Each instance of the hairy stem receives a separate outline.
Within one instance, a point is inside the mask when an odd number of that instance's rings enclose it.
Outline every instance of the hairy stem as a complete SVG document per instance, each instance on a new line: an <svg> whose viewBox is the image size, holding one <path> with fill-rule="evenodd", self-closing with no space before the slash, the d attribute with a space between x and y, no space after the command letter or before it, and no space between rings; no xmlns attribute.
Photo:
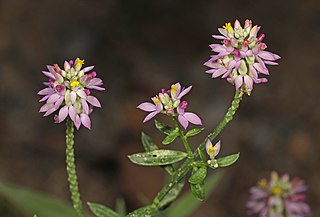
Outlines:
<svg viewBox="0 0 320 217"><path fill-rule="evenodd" d="M69 185L69 189L71 194L71 198L73 203L73 206L76 212L78 217L84 217L82 202L80 198L80 194L79 191L77 178L75 161L74 148L74 126L72 121L68 117L66 125L67 126L66 133L66 162L68 178Z"/></svg>

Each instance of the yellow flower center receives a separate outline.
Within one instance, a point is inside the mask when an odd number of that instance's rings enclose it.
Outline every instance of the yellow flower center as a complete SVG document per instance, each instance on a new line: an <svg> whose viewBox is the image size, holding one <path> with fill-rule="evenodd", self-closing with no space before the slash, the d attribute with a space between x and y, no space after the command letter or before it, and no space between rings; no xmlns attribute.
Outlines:
<svg viewBox="0 0 320 217"><path fill-rule="evenodd" d="M212 155L216 149L216 147L214 146L209 146L208 151L210 156L211 155Z"/></svg>
<svg viewBox="0 0 320 217"><path fill-rule="evenodd" d="M230 21L229 23L224 23L226 24L222 27L229 32L233 32L233 26L232 28Z"/></svg>
<svg viewBox="0 0 320 217"><path fill-rule="evenodd" d="M156 104L154 105L157 105L161 104L161 102L158 96L154 96L156 97L152 97L152 101Z"/></svg>
<svg viewBox="0 0 320 217"><path fill-rule="evenodd" d="M75 62L76 62L76 66L77 68L81 68L84 63L85 60L84 59L82 60L78 58L77 58Z"/></svg>
<svg viewBox="0 0 320 217"><path fill-rule="evenodd" d="M266 189L267 187L267 180L265 179L261 179L258 183L259 187L263 189Z"/></svg>
<svg viewBox="0 0 320 217"><path fill-rule="evenodd" d="M75 80L74 80L70 82L70 86L72 87L76 87L81 83L79 81Z"/></svg>
<svg viewBox="0 0 320 217"><path fill-rule="evenodd" d="M281 195L283 192L281 188L277 186L275 188L274 186L272 193L276 195Z"/></svg>

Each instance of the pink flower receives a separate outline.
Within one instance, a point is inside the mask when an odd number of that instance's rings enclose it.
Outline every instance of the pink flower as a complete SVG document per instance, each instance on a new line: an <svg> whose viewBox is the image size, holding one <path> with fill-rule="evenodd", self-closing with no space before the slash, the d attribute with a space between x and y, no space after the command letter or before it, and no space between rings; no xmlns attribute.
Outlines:
<svg viewBox="0 0 320 217"><path fill-rule="evenodd" d="M290 176L286 174L281 177L280 178L276 172L272 172L270 180L262 179L259 181L258 186L252 187L250 190L250 198L246 205L248 210L248 213L256 216L263 217L300 217L309 216L310 212L310 207L305 201L305 192L307 189L302 180L295 178L290 181L289 177Z"/></svg>
<svg viewBox="0 0 320 217"><path fill-rule="evenodd" d="M219 154L221 146L221 142L220 140L213 146L212 142L208 139L206 143L206 151L210 158L211 159L213 159Z"/></svg>
<svg viewBox="0 0 320 217"><path fill-rule="evenodd" d="M188 104L187 101L182 101L184 102L181 102L177 109L178 115L178 119L179 123L183 126L184 129L187 129L189 122L190 122L196 125L202 125L202 121L201 120L196 114L189 112L185 112L185 110Z"/></svg>
<svg viewBox="0 0 320 217"><path fill-rule="evenodd" d="M231 23L227 23L222 28L217 28L221 35L212 35L216 39L222 40L222 44L210 44L211 50L218 54L211 55L211 58L203 64L212 69L207 70L206 72L212 75L212 78L222 77L227 79L231 84L235 85L236 89L240 89L249 95L253 88L254 83L266 83L268 79L259 77L260 74L265 75L270 75L266 65L279 65L275 61L281 58L277 55L265 50L268 46L262 42L265 36L264 34L257 36L260 26L252 26L252 21L247 19L243 28L238 20L236 20L233 28Z"/></svg>
<svg viewBox="0 0 320 217"><path fill-rule="evenodd" d="M86 67L82 69L83 62L85 61L78 58L74 61L70 60L69 62L65 61L63 71L56 63L53 66L47 65L48 71L41 72L50 80L43 83L48 86L37 93L44 96L39 102L47 102L40 108L40 112L43 112L45 117L59 110L58 114L54 118L55 123L60 123L65 120L67 116L69 116L78 130L82 124L89 129L91 128L91 122L89 115L92 111L94 107L101 107L99 100L95 97L91 95L91 91L88 89L93 89L101 91L106 89L100 86L103 85L102 79L96 78L96 72L86 73L92 70L94 66Z"/></svg>
<svg viewBox="0 0 320 217"><path fill-rule="evenodd" d="M178 120L185 130L188 126L189 122L198 125L202 125L201 119L195 114L190 112L185 112L187 105L186 101L181 102L181 98L191 91L192 86L185 88L181 88L180 82L175 84L171 85L171 89L169 90L162 89L159 94L152 98L153 104L148 102L141 103L137 108L138 108L144 111L151 112L144 118L143 123L149 120L159 113L162 113L171 116L178 116Z"/></svg>

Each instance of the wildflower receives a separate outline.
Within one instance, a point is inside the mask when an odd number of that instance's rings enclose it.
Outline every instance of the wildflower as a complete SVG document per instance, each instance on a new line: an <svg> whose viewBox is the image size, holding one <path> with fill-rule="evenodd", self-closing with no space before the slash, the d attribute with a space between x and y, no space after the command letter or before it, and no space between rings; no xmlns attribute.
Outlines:
<svg viewBox="0 0 320 217"><path fill-rule="evenodd" d="M78 58L74 61L70 60L69 62L65 61L64 64L64 68L62 69L56 64L47 66L48 70L42 72L45 76L49 78L49 81L44 83L47 87L38 92L38 95L44 95L40 102L47 102L40 108L40 112L43 112L45 117L59 110L58 114L54 116L55 123L60 123L65 120L68 115L74 123L78 130L82 124L89 129L91 128L91 121L88 115L93 111L93 107L101 107L99 100L95 97L91 95L90 89L101 91L106 89L100 86L103 85L103 81L99 78L96 77L96 71L89 73L95 66L90 66L83 68L82 67L85 61Z"/></svg>
<svg viewBox="0 0 320 217"><path fill-rule="evenodd" d="M210 158L210 159L214 159L216 155L217 156L219 154L221 146L221 142L220 140L213 146L212 142L208 139L206 143L206 151Z"/></svg>
<svg viewBox="0 0 320 217"><path fill-rule="evenodd" d="M260 74L265 75L269 75L269 71L265 65L279 65L275 61L281 58L280 56L265 50L268 46L262 42L265 36L264 34L257 35L260 28L260 26L252 26L252 21L247 19L243 28L238 20L236 20L233 28L231 23L226 23L222 28L217 28L221 35L213 35L213 38L222 40L222 44L211 44L210 46L212 50L218 54L211 55L211 58L203 64L212 69L207 70L206 72L212 75L212 78L222 77L227 79L231 84L235 85L236 89L240 89L249 95L253 88L253 83L263 83L267 82L267 78L259 77Z"/></svg>
<svg viewBox="0 0 320 217"><path fill-rule="evenodd" d="M185 88L181 88L180 82L172 85L170 90L162 89L159 94L152 98L153 103L145 102L140 104L137 108L138 108L144 111L151 112L144 118L143 123L145 123L156 115L160 113L175 117L178 116L178 120L185 130L188 126L189 122L198 125L202 125L202 121L196 114L189 112L184 112L188 104L186 100L181 102L181 98L191 91L192 86Z"/></svg>
<svg viewBox="0 0 320 217"><path fill-rule="evenodd" d="M310 208L305 202L305 192L307 188L304 184L304 182L298 178L295 178L290 181L288 173L280 177L276 172L272 172L270 180L262 179L258 182L258 185L250 189L250 198L246 205L248 210L248 214L253 214L260 217L302 217L310 215Z"/></svg>

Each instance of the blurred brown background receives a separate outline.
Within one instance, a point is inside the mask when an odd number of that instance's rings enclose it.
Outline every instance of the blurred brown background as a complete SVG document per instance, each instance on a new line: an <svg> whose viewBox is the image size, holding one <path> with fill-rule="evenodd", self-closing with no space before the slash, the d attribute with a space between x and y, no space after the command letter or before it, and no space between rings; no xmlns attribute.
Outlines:
<svg viewBox="0 0 320 217"><path fill-rule="evenodd" d="M309 187L308 200L312 207L314 216L320 216L319 159L320 147L320 111L319 76L320 0L297 1L293 0L203 1L135 0L50 1L0 0L0 179L42 190L66 200L69 198L64 161L64 124L53 124L53 117L43 118L38 111L41 105L36 94L42 87L45 78L41 73L46 64L63 64L64 59L85 58L86 65L95 64L99 77L103 78L107 91L96 94L103 105L103 109L96 109L91 116L93 124L92 131L82 128L76 134L77 164L83 201L94 201L113 206L117 197L123 196L130 210L142 205L139 198L153 198L167 177L161 169L140 167L130 163L126 156L131 153L142 151L139 132L144 131L160 142L163 136L154 129L152 121L142 125L144 114L135 107L157 93L160 89L178 81L184 86L193 84L193 89L187 97L190 109L202 117L207 133L221 120L233 97L234 87L222 79L212 79L204 73L206 69L203 65L211 53L208 45L216 41L210 36L217 33L217 29L227 21L233 21L237 18L243 23L246 18L251 18L254 23L262 26L260 32L265 33L268 50L281 55L280 66L270 68L269 84L256 85L251 96L244 99L234 120L224 131L220 137L223 143L221 156L240 151L242 156L235 166L225 169L226 174L217 189L193 216L247 217L244 206L250 188L260 177L269 176L270 171L275 170L303 178ZM196 145L205 136L203 132L199 138L192 140ZM181 144L174 144L172 148L179 148Z"/></svg>

